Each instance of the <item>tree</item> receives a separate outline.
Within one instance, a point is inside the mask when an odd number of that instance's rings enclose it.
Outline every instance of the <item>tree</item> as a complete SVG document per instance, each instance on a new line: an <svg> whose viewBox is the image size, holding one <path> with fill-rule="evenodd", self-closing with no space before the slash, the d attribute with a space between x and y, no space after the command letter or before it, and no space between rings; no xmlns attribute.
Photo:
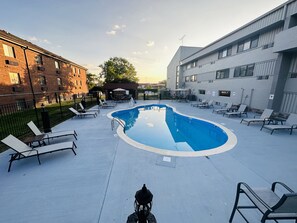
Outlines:
<svg viewBox="0 0 297 223"><path fill-rule="evenodd" d="M97 75L91 73L87 73L87 81L88 89L91 89L96 86L101 86L102 84L102 80L99 79L101 78Z"/></svg>
<svg viewBox="0 0 297 223"><path fill-rule="evenodd" d="M137 74L135 69L134 66L125 59L120 57L115 57L111 58L100 65L99 66L102 70L99 76L105 78L105 83L134 83L138 82Z"/></svg>

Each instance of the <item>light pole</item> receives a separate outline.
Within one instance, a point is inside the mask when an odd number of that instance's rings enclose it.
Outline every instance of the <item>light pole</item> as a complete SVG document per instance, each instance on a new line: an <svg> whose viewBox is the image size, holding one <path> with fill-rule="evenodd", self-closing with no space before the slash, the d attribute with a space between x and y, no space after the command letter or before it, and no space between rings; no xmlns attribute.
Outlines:
<svg viewBox="0 0 297 223"><path fill-rule="evenodd" d="M34 108L37 121L37 125L39 126L39 121L36 105L36 98L33 87L31 76L30 69L29 67L27 58L26 53L26 49L28 49L28 47L26 46L22 46L22 47L24 54L26 66L29 79L30 86L33 99L33 104Z"/></svg>

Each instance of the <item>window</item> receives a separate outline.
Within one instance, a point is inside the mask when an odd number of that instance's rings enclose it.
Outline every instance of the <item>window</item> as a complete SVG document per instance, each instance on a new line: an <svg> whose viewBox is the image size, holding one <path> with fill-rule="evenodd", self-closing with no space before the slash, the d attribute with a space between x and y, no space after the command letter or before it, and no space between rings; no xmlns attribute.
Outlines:
<svg viewBox="0 0 297 223"><path fill-rule="evenodd" d="M220 70L216 72L216 79L222 79L229 78L229 69L223 69L225 70Z"/></svg>
<svg viewBox="0 0 297 223"><path fill-rule="evenodd" d="M12 73L10 72L9 74L10 80L12 84L21 84L20 75L17 73Z"/></svg>
<svg viewBox="0 0 297 223"><path fill-rule="evenodd" d="M46 77L45 76L41 76L39 77L40 85L42 85L43 86L47 84L46 79Z"/></svg>
<svg viewBox="0 0 297 223"><path fill-rule="evenodd" d="M80 79L80 86L82 86L82 81Z"/></svg>
<svg viewBox="0 0 297 223"><path fill-rule="evenodd" d="M74 66L73 68L73 72L75 75L76 71L76 68Z"/></svg>
<svg viewBox="0 0 297 223"><path fill-rule="evenodd" d="M56 69L60 69L60 66L58 61L55 61L55 67Z"/></svg>
<svg viewBox="0 0 297 223"><path fill-rule="evenodd" d="M35 58L36 63L42 65L43 65L42 55L41 57L41 55L37 55Z"/></svg>
<svg viewBox="0 0 297 223"><path fill-rule="evenodd" d="M249 64L251 65L246 65L238 67L235 68L234 73L234 77L238 77L253 76L254 66L254 64Z"/></svg>
<svg viewBox="0 0 297 223"><path fill-rule="evenodd" d="M190 76L186 76L185 78L185 82L189 82L190 80Z"/></svg>
<svg viewBox="0 0 297 223"><path fill-rule="evenodd" d="M17 110L24 110L26 107L26 103L25 99L16 99Z"/></svg>
<svg viewBox="0 0 297 223"><path fill-rule="evenodd" d="M77 72L79 75L80 73L80 69L78 67Z"/></svg>
<svg viewBox="0 0 297 223"><path fill-rule="evenodd" d="M58 86L61 86L62 84L62 79L61 78L57 78L57 82Z"/></svg>
<svg viewBox="0 0 297 223"><path fill-rule="evenodd" d="M205 90L200 89L198 90L199 94L201 94L205 95Z"/></svg>
<svg viewBox="0 0 297 223"><path fill-rule="evenodd" d="M231 55L232 53L232 47L227 47L229 48L226 48L222 50L219 51L219 55L218 58L220 59Z"/></svg>
<svg viewBox="0 0 297 223"><path fill-rule="evenodd" d="M3 44L4 54L6 56L15 58L15 55L14 48L10 46Z"/></svg>
<svg viewBox="0 0 297 223"><path fill-rule="evenodd" d="M197 75L192 75L190 78L191 83L192 82L196 82L197 80Z"/></svg>
<svg viewBox="0 0 297 223"><path fill-rule="evenodd" d="M256 48L258 45L259 36L255 36L255 37L250 38L243 41L239 43L238 44L237 52L242 52L252 48Z"/></svg>
<svg viewBox="0 0 297 223"><path fill-rule="evenodd" d="M230 97L231 93L231 91L225 90L219 90L219 96Z"/></svg>
<svg viewBox="0 0 297 223"><path fill-rule="evenodd" d="M187 64L186 69L190 69L191 68L191 64L189 64L191 63Z"/></svg>

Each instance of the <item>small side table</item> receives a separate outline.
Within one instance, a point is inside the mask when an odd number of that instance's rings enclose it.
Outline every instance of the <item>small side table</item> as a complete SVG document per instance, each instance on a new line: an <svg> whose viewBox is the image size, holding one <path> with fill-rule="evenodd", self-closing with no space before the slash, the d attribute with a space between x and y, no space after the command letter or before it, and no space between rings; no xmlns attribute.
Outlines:
<svg viewBox="0 0 297 223"><path fill-rule="evenodd" d="M31 147L32 147L34 142L36 142L40 145L38 146L45 145L44 139L45 135L46 134L42 134L40 135L34 136L30 136L26 137L23 141L25 143Z"/></svg>

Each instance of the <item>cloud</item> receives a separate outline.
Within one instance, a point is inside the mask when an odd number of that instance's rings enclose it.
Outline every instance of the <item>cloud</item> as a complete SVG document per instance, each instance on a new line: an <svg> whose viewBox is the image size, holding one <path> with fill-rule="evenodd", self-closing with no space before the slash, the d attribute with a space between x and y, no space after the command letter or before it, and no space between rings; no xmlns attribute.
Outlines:
<svg viewBox="0 0 297 223"><path fill-rule="evenodd" d="M28 37L29 41L40 43L51 44L51 42L49 40L45 39L40 39L34 36L30 36Z"/></svg>
<svg viewBox="0 0 297 223"><path fill-rule="evenodd" d="M147 41L146 44L148 47L151 47L155 45L155 42L153 41Z"/></svg>
<svg viewBox="0 0 297 223"><path fill-rule="evenodd" d="M115 35L119 32L117 31L121 31L123 32L126 27L127 26L123 24L121 25L116 24L114 25L113 26L111 30L106 32L107 35Z"/></svg>
<svg viewBox="0 0 297 223"><path fill-rule="evenodd" d="M116 35L116 31L114 30L110 30L112 31L107 31L106 34L109 35Z"/></svg>

